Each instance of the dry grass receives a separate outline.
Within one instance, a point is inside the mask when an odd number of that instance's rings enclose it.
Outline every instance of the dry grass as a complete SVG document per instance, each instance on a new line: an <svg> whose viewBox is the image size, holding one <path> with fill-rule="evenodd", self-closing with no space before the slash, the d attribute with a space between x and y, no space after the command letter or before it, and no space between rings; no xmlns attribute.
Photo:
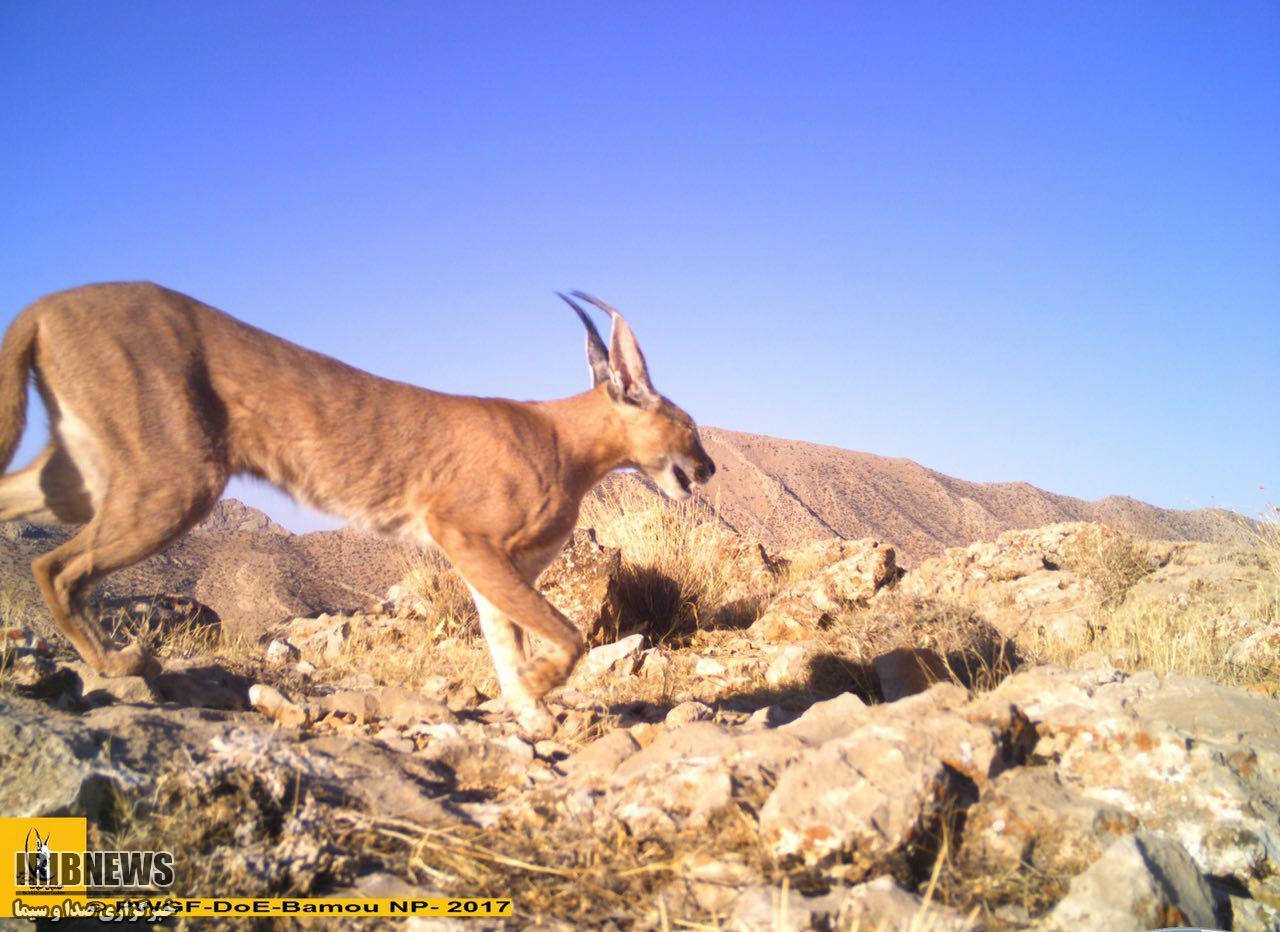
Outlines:
<svg viewBox="0 0 1280 932"><path fill-rule="evenodd" d="M1246 523L1245 529L1254 551L1264 568L1268 571L1269 583L1258 592L1254 610L1257 618L1270 623L1280 623L1280 506L1270 505L1257 522Z"/></svg>
<svg viewBox="0 0 1280 932"><path fill-rule="evenodd" d="M1121 669L1193 676L1274 693L1280 691L1280 670L1264 658L1255 663L1232 663L1229 650L1239 639L1239 629L1229 620L1246 618L1268 623L1280 622L1280 513L1273 507L1263 520L1246 526L1252 546L1235 557L1264 570L1262 586L1249 595L1224 599L1207 598L1193 585L1180 601L1126 599L1127 590L1150 571L1152 558L1149 548L1141 542L1114 541L1085 547L1077 570L1095 581L1103 594L1091 623L1093 639L1084 643L1073 643L1042 636L1030 630L1018 640L1039 661L1071 665L1087 652L1099 652Z"/></svg>
<svg viewBox="0 0 1280 932"><path fill-rule="evenodd" d="M636 620L653 643L679 643L695 632L723 622L725 610L732 610L736 624L750 623L753 606L743 606L734 595L734 573L718 545L727 534L707 507L695 500L677 502L650 495L627 485L606 490L584 502L580 525L593 528L600 543L622 550L622 618Z"/></svg>
<svg viewBox="0 0 1280 932"><path fill-rule="evenodd" d="M469 590L444 556L437 549L427 549L405 565L400 588L420 616L431 619L430 635L434 640L478 634L478 616Z"/></svg>
<svg viewBox="0 0 1280 932"><path fill-rule="evenodd" d="M1120 606L1131 587L1156 568L1156 561L1148 545L1123 532L1118 532L1101 525L1094 525L1075 537L1066 559L1066 568L1091 581L1095 589L1100 608L1106 611Z"/></svg>

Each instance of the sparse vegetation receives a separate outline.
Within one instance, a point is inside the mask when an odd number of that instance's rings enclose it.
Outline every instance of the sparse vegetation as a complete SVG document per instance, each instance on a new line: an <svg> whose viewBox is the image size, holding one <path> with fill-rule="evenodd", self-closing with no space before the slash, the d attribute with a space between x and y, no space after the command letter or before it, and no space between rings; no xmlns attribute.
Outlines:
<svg viewBox="0 0 1280 932"><path fill-rule="evenodd" d="M1124 600L1130 588L1155 568L1156 560L1147 544L1126 533L1116 531L1108 527L1096 524L1074 537L1066 561L1066 568L1091 581L1094 586L1100 608L1105 611L1117 608Z"/></svg>
<svg viewBox="0 0 1280 932"><path fill-rule="evenodd" d="M1102 595L1091 623L1092 639L1078 644L1040 636L1030 628L1020 639L1036 660L1071 665L1087 652L1098 652L1121 669L1196 676L1232 685L1250 687L1274 694L1280 693L1280 671L1264 653L1257 660L1240 661L1231 651L1246 624L1273 624L1280 620L1280 513L1273 508L1260 522L1245 524L1251 546L1230 556L1263 569L1260 585L1249 594L1227 599L1215 598L1202 582L1194 582L1176 599L1126 599L1126 593L1155 567L1151 548L1142 542L1126 540L1127 535L1096 535L1085 547L1073 568L1098 584Z"/></svg>
<svg viewBox="0 0 1280 932"><path fill-rule="evenodd" d="M731 610L736 624L750 623L769 592L752 593L752 605L740 605L741 594L734 595L732 568L721 545L730 535L706 506L695 500L674 502L647 493L633 485L616 485L584 501L580 525L593 528L602 544L621 549L623 557L622 596L624 618L644 619L644 631L653 643L679 643L697 631L715 626L725 610Z"/></svg>

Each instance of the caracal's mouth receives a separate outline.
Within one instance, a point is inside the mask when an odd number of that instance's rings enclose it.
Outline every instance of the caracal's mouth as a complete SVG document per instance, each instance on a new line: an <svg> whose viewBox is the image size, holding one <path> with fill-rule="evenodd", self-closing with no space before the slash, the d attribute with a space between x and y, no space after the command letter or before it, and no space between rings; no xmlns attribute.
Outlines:
<svg viewBox="0 0 1280 932"><path fill-rule="evenodd" d="M688 476L680 466L672 464L672 472L682 492L686 495L691 494L691 482Z"/></svg>

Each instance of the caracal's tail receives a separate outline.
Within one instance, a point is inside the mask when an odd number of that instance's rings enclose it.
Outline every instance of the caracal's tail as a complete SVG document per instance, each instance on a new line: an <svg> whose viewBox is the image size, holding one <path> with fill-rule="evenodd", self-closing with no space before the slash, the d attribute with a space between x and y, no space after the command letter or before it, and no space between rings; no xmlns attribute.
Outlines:
<svg viewBox="0 0 1280 932"><path fill-rule="evenodd" d="M28 381L36 335L36 326L33 314L25 310L13 322L6 333L0 346L0 474L7 468L25 428L28 391Z"/></svg>

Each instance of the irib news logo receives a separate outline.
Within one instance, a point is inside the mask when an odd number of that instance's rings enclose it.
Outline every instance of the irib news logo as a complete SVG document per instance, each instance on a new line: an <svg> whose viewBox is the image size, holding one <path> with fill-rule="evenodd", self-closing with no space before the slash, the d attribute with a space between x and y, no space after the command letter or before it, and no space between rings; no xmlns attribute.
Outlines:
<svg viewBox="0 0 1280 932"><path fill-rule="evenodd" d="M169 889L175 881L173 854L158 850L98 851L87 850L87 821L82 818L46 818L30 819L0 818L0 855L11 867L0 871L0 916L11 916L15 901L33 905L66 899L83 900L97 896L149 896Z"/></svg>

